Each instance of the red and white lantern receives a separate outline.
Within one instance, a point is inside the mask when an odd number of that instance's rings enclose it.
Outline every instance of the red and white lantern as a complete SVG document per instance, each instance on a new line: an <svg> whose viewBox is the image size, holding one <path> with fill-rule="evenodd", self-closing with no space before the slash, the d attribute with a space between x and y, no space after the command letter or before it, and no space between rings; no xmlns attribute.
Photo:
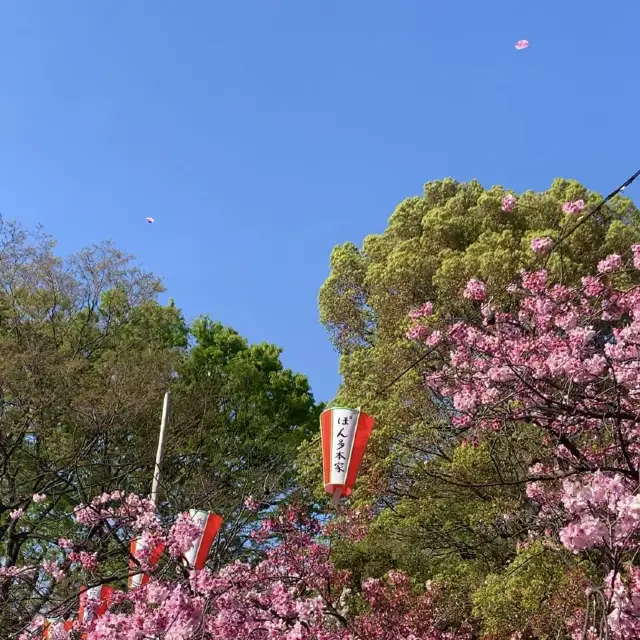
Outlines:
<svg viewBox="0 0 640 640"><path fill-rule="evenodd" d="M131 541L130 546L130 556L131 554L129 577L128 583L129 589L137 588L148 583L149 576L141 571L141 567L134 561L134 558L139 560L141 556L141 551L146 550L147 546L142 539L138 538ZM165 544L159 544L151 552L147 562L154 567L159 561L165 548Z"/></svg>
<svg viewBox="0 0 640 640"><path fill-rule="evenodd" d="M63 620L60 618L50 618L45 620L43 628L43 632L42 636L43 640L50 640L54 631L57 631L56 626L62 624L65 631L72 631L73 621L71 620Z"/></svg>
<svg viewBox="0 0 640 640"><path fill-rule="evenodd" d="M191 548L185 555L185 562L189 568L200 570L204 567L213 543L217 535L223 521L222 517L213 513L205 511L193 509L189 511L189 516L201 527L202 531L200 535Z"/></svg>
<svg viewBox="0 0 640 640"><path fill-rule="evenodd" d="M100 585L89 589L85 587L81 587L80 596L80 602L78 618L80 623L87 624L97 617L104 615L107 611L111 600L115 591L114 587L106 585Z"/></svg>
<svg viewBox="0 0 640 640"><path fill-rule="evenodd" d="M351 409L340 407L334 407L324 411L320 418L323 453L323 465L325 490L333 496L332 505L337 505L341 497L350 495L354 486L356 478L374 423L371 417L359 409Z"/></svg>

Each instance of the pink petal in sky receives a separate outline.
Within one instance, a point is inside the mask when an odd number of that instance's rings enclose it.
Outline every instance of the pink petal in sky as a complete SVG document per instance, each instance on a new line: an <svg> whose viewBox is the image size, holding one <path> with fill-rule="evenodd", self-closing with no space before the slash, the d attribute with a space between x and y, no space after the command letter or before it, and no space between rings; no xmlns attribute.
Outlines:
<svg viewBox="0 0 640 640"><path fill-rule="evenodd" d="M156 221L155 220L153 217L147 217L146 220L147 223L152 224Z"/></svg>
<svg viewBox="0 0 640 640"><path fill-rule="evenodd" d="M518 51L519 50L525 49L529 47L529 41L524 39L516 42L515 47Z"/></svg>

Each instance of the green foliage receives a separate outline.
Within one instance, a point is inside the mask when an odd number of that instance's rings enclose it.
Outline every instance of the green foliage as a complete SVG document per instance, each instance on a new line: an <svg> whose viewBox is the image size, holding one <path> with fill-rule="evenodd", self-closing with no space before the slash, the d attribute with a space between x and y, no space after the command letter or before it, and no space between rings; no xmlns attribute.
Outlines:
<svg viewBox="0 0 640 640"><path fill-rule="evenodd" d="M28 542L35 532L53 540L68 533L68 510L100 493L118 489L147 495L150 489L164 392L169 388L174 396L163 472L164 510L175 515L177 509L208 508L225 516L225 526L216 548L219 561L246 554L245 539L254 517L241 507L249 493L271 505L287 497L292 485L293 465L298 444L317 428L318 412L306 377L282 367L279 348L271 344L250 345L236 331L201 317L189 327L173 301L161 306L156 299L163 287L157 278L137 268L130 257L109 244L97 245L65 259L55 256L52 238L0 219L0 559L9 566L27 561L36 564L45 550ZM33 600L33 585L24 584L24 615L48 597L46 588ZM7 581L0 584L0 629L11 612L5 609ZM11 510L29 508L18 526L11 522ZM50 498L41 506L30 503L33 493L45 493Z"/></svg>
<svg viewBox="0 0 640 640"><path fill-rule="evenodd" d="M245 339L232 329L204 317L196 320L190 330L194 343L177 368L178 375L172 386L175 396L173 427L176 439L166 454L166 470L174 480L171 490L172 503L186 504L187 499L202 501L226 512L241 507L243 498L249 495L271 502L290 488L293 477L292 463L298 445L317 430L319 411L315 404L306 377L284 368L280 359L281 349L271 344L249 345Z"/></svg>
<svg viewBox="0 0 640 640"><path fill-rule="evenodd" d="M492 637L509 639L516 631L526 629L541 640L559 637L567 621L576 609L585 605L585 568L566 551L553 551L537 542L519 551L511 563L507 564L501 572L487 575L484 584L473 594L474 614L481 619L485 630Z"/></svg>
<svg viewBox="0 0 640 640"><path fill-rule="evenodd" d="M527 469L539 454L540 436L534 429L502 430L479 448L463 443L464 431L451 426L451 409L432 396L423 385L424 375L440 366L437 352L419 361L427 348L406 339L409 310L431 300L436 310L429 322L434 329L478 313L477 305L459 296L468 280L474 276L486 282L491 300L508 303L505 290L523 268L540 268L545 262L551 281L572 284L585 273L594 272L598 261L611 253L628 255L629 245L640 240L640 214L629 198L617 197L574 230L581 217L563 213L562 204L568 200L584 199L588 213L602 198L575 181L555 180L548 191L520 193L514 211L502 212L502 201L507 192L500 185L487 190L476 181L461 183L447 179L426 183L423 196L406 199L396 207L383 234L366 236L360 249L350 242L334 248L330 262L331 271L319 294L320 316L341 356L342 383L334 403L362 407L377 420L356 487L354 502L372 504L377 511L372 530L351 561L345 552L344 565L379 576L385 566L400 567L420 579L444 578L460 606L470 608L473 591L483 585L487 576L500 576L516 555L516 547L535 515L523 492ZM321 493L318 458L310 459L305 448L299 458L300 478L319 497ZM531 238L550 236L559 245L549 259L532 252ZM534 608L546 594L534 580L527 595ZM410 366L410 371L386 388ZM311 449L319 459L319 448Z"/></svg>
<svg viewBox="0 0 640 640"><path fill-rule="evenodd" d="M548 191L542 193L526 192L520 195L515 210L509 213L501 211L501 200L507 192L499 186L486 191L478 182L459 183L451 179L426 183L423 196L407 199L398 206L389 220L389 226L383 233L366 237L361 251L350 242L334 248L331 257L331 273L320 290L320 317L329 330L337 347L345 353L357 346L364 347L400 336L406 324L406 312L426 300L434 301L438 317L454 315L465 310L458 302L460 293L469 277L480 277L496 290L505 286L518 272L535 260L529 242L532 236L550 235L558 239L576 224L576 217L562 213L562 204L569 199L585 198L587 209L599 203L600 194L589 192L575 181L556 180ZM597 261L610 253L627 251L629 244L640 239L638 211L627 198L616 197L600 214L590 219L565 240L549 265L552 278L566 282L593 268Z"/></svg>

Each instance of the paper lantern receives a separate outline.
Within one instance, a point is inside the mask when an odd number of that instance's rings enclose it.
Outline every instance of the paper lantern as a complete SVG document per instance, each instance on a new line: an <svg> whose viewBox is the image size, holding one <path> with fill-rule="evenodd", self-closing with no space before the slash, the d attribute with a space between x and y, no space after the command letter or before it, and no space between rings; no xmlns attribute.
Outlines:
<svg viewBox="0 0 640 640"><path fill-rule="evenodd" d="M85 587L81 587L80 594L80 602L78 618L81 623L85 624L92 621L95 618L104 615L108 609L109 604L115 590L113 587L106 585L101 585L88 589ZM98 601L99 604L95 609L87 610L87 601Z"/></svg>
<svg viewBox="0 0 640 640"><path fill-rule="evenodd" d="M128 584L129 589L137 588L148 583L149 579L148 575L142 572L140 566L135 562L133 558L139 559L139 554L146 546L143 541L139 538L131 541L130 546L130 554L132 557L130 561L130 568ZM165 547L164 543L156 546L150 554L148 563L154 567L159 561Z"/></svg>
<svg viewBox="0 0 640 640"><path fill-rule="evenodd" d="M354 486L356 478L374 423L373 419L359 409L351 409L339 407L334 407L324 411L320 418L323 453L323 466L325 490L333 496L332 504L337 505L341 497L350 495Z"/></svg>
<svg viewBox="0 0 640 640"><path fill-rule="evenodd" d="M202 532L191 548L185 555L185 560L188 567L199 570L204 567L214 540L221 526L223 520L220 516L210 512L193 509L189 511L189 516L202 527Z"/></svg>
<svg viewBox="0 0 640 640"><path fill-rule="evenodd" d="M45 640L50 640L56 625L62 624L65 631L72 631L73 621L71 620L63 620L60 618L50 618L45 620L43 628L43 632L42 637Z"/></svg>

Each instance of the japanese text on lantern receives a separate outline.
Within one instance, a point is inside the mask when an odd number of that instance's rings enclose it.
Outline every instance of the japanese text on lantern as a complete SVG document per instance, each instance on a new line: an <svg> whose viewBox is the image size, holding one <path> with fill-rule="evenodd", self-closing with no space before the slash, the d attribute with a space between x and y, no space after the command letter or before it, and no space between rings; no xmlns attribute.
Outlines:
<svg viewBox="0 0 640 640"><path fill-rule="evenodd" d="M332 413L332 445L331 478L330 483L334 485L341 485L345 484L349 461L351 454L355 432L358 421L359 411L347 409L334 409Z"/></svg>

